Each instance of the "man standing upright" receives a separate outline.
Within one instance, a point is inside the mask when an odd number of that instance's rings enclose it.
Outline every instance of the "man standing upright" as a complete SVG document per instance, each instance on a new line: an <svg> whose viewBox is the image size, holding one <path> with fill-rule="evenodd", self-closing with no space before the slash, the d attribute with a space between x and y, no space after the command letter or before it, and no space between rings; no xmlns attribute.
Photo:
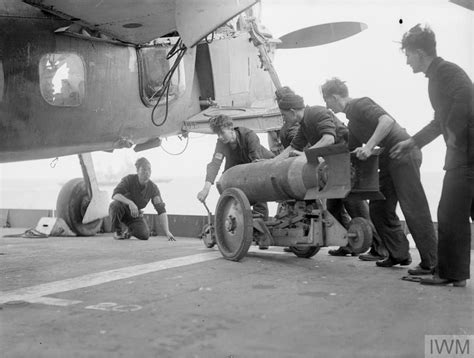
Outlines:
<svg viewBox="0 0 474 358"><path fill-rule="evenodd" d="M412 67L414 73L424 73L429 80L428 85L429 96L434 112L434 119L411 138L399 143L391 149L390 156L395 159L402 158L405 153L415 148L421 148L442 134L447 147L444 166L445 174L438 210L438 263L433 277L421 279L421 284L441 285L452 284L463 288L470 277L470 243L471 237L469 215L474 220L472 211L474 194L474 153L473 94L472 83L466 72L457 65L437 57L435 33L428 27L423 27L418 24L403 35L402 48L405 52L408 65Z"/></svg>
<svg viewBox="0 0 474 358"><path fill-rule="evenodd" d="M337 113L344 112L348 120L349 136L349 149L354 151L360 160L364 160L371 156L374 148L379 145L383 150L379 157L379 174L380 190L387 200L371 200L369 205L371 218L389 253L388 258L376 262L377 266L384 267L390 267L398 264L403 265L410 265L412 260L409 251L409 244L396 213L396 206L399 201L409 229L421 255L421 263L416 268L409 270L409 274L430 274L436 263L436 237L426 197L420 179L421 151L415 147L406 158L398 160L389 158L388 152L394 145L410 137L406 131L381 107L368 97L354 99L350 97L346 84L338 78L333 78L325 83L322 87L323 96L328 108Z"/></svg>

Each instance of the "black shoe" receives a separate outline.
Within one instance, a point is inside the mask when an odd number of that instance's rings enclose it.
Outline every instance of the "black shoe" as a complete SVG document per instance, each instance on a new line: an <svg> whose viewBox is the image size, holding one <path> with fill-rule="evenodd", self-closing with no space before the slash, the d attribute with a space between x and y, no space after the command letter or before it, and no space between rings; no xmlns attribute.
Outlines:
<svg viewBox="0 0 474 358"><path fill-rule="evenodd" d="M433 277L429 278L422 278L420 282L421 284L426 285L444 285L453 284L454 287L465 287L466 285L466 280L454 280L441 278L437 275L433 275Z"/></svg>
<svg viewBox="0 0 474 358"><path fill-rule="evenodd" d="M373 254L369 252L370 253L364 254L359 255L359 259L363 261L377 261L384 260L385 258L384 256L380 256L380 255Z"/></svg>
<svg viewBox="0 0 474 358"><path fill-rule="evenodd" d="M128 230L127 230L123 232L121 230L114 232L114 239L119 240L123 240L130 239L131 236Z"/></svg>
<svg viewBox="0 0 474 358"><path fill-rule="evenodd" d="M396 259L389 257L383 260L377 261L376 264L377 266L382 267L391 267L398 264L402 266L406 266L411 264L412 262L411 256L410 255L407 259L401 260Z"/></svg>
<svg viewBox="0 0 474 358"><path fill-rule="evenodd" d="M114 239L117 240L124 240L126 239L126 235L121 231L116 231L114 234Z"/></svg>
<svg viewBox="0 0 474 358"><path fill-rule="evenodd" d="M334 256L345 256L347 255L356 256L356 254L346 247L339 247L338 249L334 250L329 250L328 253L329 255Z"/></svg>
<svg viewBox="0 0 474 358"><path fill-rule="evenodd" d="M432 275L434 271L434 269L430 268L425 268L420 265L419 265L412 269L408 269L408 274L411 275L419 276L422 275Z"/></svg>

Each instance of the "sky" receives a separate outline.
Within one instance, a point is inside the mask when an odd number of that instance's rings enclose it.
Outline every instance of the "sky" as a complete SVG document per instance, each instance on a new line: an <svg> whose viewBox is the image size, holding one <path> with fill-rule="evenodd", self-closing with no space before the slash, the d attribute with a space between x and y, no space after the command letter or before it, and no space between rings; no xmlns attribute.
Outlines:
<svg viewBox="0 0 474 358"><path fill-rule="evenodd" d="M307 105L323 104L319 86L326 80L335 76L347 81L351 97L369 96L395 118L410 134L414 134L432 119L433 111L428 98L427 79L423 74L413 74L400 48L400 41L404 32L419 22L429 24L436 33L438 55L461 66L473 80L474 76L474 12L453 4L446 0L399 0L395 1L373 0L305 0L262 0L262 22L276 38L297 29L330 22L347 21L359 21L368 24L368 29L352 37L327 45L310 48L277 51L274 64L283 85L288 85L305 99ZM99 181L114 172L134 172L133 162L140 156L145 156L151 160L154 172L152 176L167 178L193 176L204 182L206 164L210 161L217 137L209 135L191 134L187 149L179 156L168 155L163 149L176 154L184 148L186 141L173 136L163 140L163 147L138 153L130 149L117 150L113 153L94 153L93 157ZM51 165L53 159L24 162L0 164L0 177L13 178L31 176L61 180L82 176L77 156L60 158ZM423 150L424 159L421 170L425 172L442 171L445 149L443 140L439 138ZM261 135L262 142L266 145L266 136ZM340 115L344 122L346 117Z"/></svg>

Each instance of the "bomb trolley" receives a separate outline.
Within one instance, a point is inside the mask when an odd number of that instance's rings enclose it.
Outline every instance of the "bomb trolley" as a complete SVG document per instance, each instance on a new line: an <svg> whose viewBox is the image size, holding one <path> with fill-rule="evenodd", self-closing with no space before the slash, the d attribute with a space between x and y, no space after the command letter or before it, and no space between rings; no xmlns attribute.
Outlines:
<svg viewBox="0 0 474 358"><path fill-rule="evenodd" d="M236 166L228 169L216 184L221 194L216 207L214 224L215 238L219 249L224 258L235 261L241 260L246 254L253 241L262 249L272 246L290 247L296 256L307 258L314 256L323 246L344 246L348 244L355 253L365 252L370 246L372 241L372 230L368 221L362 217L352 218L348 230L326 210L325 199L348 198L356 200L375 199L383 199L383 195L379 192L378 171L378 151L365 161L361 161L351 154L344 145L335 145L327 147L306 150L304 155L280 160L268 160ZM266 219L252 214L251 203L279 201L278 213L274 218Z"/></svg>

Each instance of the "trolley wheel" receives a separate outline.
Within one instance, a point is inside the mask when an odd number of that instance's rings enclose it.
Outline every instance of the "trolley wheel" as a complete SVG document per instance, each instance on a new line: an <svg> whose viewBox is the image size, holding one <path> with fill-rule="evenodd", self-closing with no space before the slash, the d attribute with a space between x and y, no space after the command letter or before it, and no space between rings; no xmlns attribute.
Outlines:
<svg viewBox="0 0 474 358"><path fill-rule="evenodd" d="M207 248L211 248L215 246L216 242L215 240L215 236L214 229L212 225L206 224L203 229L203 231L201 235L201 239L202 238L204 243Z"/></svg>
<svg viewBox="0 0 474 358"><path fill-rule="evenodd" d="M304 258L310 258L320 251L320 247L318 246L304 247L292 246L291 245L290 249L297 257Z"/></svg>
<svg viewBox="0 0 474 358"><path fill-rule="evenodd" d="M216 241L219 249L224 258L234 261L238 261L246 255L253 239L253 221L251 208L248 200L243 191L237 188L227 188L221 195L218 201L215 213L215 231Z"/></svg>
<svg viewBox="0 0 474 358"><path fill-rule="evenodd" d="M373 232L370 224L368 220L364 218L360 217L356 217L351 220L349 224L348 235L348 243L353 252L357 254L363 253L367 251L370 247L372 243Z"/></svg>

